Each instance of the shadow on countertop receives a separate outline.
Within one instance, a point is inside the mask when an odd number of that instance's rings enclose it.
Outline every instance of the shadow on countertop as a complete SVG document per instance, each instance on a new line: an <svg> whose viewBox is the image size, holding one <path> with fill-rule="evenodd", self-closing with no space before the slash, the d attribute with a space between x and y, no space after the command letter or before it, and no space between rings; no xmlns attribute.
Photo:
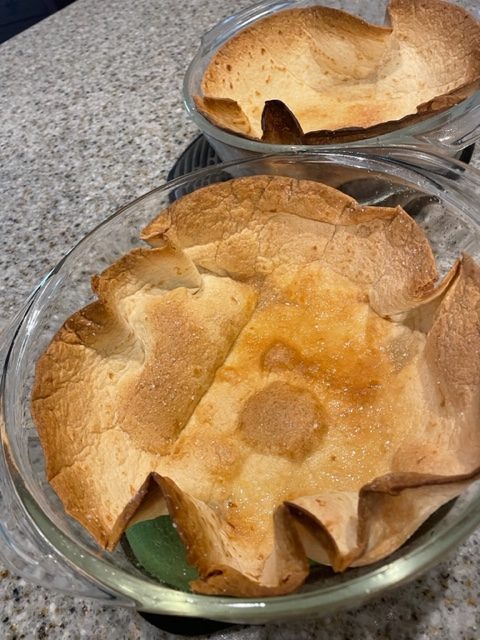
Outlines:
<svg viewBox="0 0 480 640"><path fill-rule="evenodd" d="M0 0L0 44L59 10L72 3L75 0Z"/></svg>

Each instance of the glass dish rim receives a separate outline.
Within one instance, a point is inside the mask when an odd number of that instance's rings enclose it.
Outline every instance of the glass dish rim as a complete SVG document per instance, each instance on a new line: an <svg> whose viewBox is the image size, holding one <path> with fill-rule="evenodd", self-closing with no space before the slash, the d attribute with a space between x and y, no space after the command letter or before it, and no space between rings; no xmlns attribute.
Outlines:
<svg viewBox="0 0 480 640"><path fill-rule="evenodd" d="M29 491L23 479L17 472L14 484L16 493L36 530L74 570L120 595L130 597L140 610L187 616L205 617L228 621L237 621L239 617L248 622L261 622L277 614L282 618L295 617L301 614L313 614L321 606L330 606L331 611L351 605L401 584L429 568L477 527L480 520L480 493L474 500L474 508L464 513L434 540L426 540L405 555L364 575L351 578L348 582L324 586L306 593L297 593L269 598L229 598L222 596L209 596L178 591L158 583L147 582L88 550L85 558L85 548L65 533L46 516ZM396 166L405 172L419 169L412 163L402 162L391 156L397 151L433 159L461 179L473 178L474 185L480 188L480 172L440 154L404 145L393 147L372 149L365 147L363 151L338 149L335 153L329 150L318 153L271 154L226 162L193 172L162 184L121 207L97 225L69 250L35 288L21 314L12 327L14 334L10 342L2 376L1 394L4 394L5 380L9 372L9 356L22 328L28 321L39 295L68 259L92 235L155 193L167 192L203 177L237 167L274 159L294 162L300 159L331 164L338 158L345 158L342 167L360 167L365 159L385 169ZM7 458L11 456L8 434L3 444ZM413 568L409 568L408 559L414 559ZM16 468L14 458L10 467Z"/></svg>
<svg viewBox="0 0 480 640"><path fill-rule="evenodd" d="M274 144L244 137L216 126L198 110L190 90L193 76L199 63L206 54L211 57L221 44L253 22L268 15L272 10L281 10L294 6L299 7L320 4L319 0L260 0L259 2L221 20L200 38L200 44L188 66L182 83L182 96L184 108L191 119L204 134L228 146L253 153L272 154L299 152L310 152L324 149L329 150L344 148L358 148L366 146L409 144L428 141L422 137L434 131L466 114L473 108L480 104L480 88L474 92L464 100L457 104L425 119L376 136L367 137L357 141L319 145L298 145ZM470 141L465 144L454 144L458 151L472 142ZM438 147L442 146L441 142L437 142Z"/></svg>

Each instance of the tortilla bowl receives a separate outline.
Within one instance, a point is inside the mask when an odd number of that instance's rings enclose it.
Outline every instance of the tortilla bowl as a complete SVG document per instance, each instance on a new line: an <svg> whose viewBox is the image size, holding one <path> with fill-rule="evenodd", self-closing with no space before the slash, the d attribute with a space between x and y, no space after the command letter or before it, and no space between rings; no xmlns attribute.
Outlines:
<svg viewBox="0 0 480 640"><path fill-rule="evenodd" d="M241 621L261 621L277 618L280 610L286 618L304 614L306 610L322 613L322 596L325 611L353 603L356 597L362 599L367 580L374 593L385 588L385 575L391 576L391 585L406 578L399 567L407 568L410 576L426 566L452 545L453 533L465 535L466 529L458 526L467 512L472 516L469 501L475 498L475 485L444 511L420 533L387 558L377 557L376 561L363 567L349 568L338 575L316 567L299 592L288 596L277 596L257 593L253 599L237 598L231 601L218 596L207 597L179 591L158 584L126 561L120 546L113 552L101 552L91 537L59 509L58 501L48 485L43 466L28 467L31 456L19 455L18 442L11 439L11 450L32 499L40 507L32 510L31 501L24 504L43 532L70 562L79 567L88 561L88 573L117 594L134 587L140 599L139 608L179 613L179 602L188 602L184 615L201 615L214 618ZM12 358L17 370L15 390L10 379L6 387L12 400L18 401L18 394L22 394L27 417L32 383L32 366L67 317L81 305L94 301L85 278L86 262L90 273L98 273L134 246L141 247L141 243L134 240L133 231L144 227L168 201L168 194L192 186L218 179L221 170L235 174L255 171L259 166L252 161L248 164L225 166L204 172L178 182L169 188L153 192L107 222L72 253L43 287L38 299L39 307L32 309L36 329L17 334L18 343L12 345ZM441 207L443 219L437 223L440 240L445 241L445 223L450 219L455 222L450 252L443 249L439 256L439 267L444 274L454 262L453 256L459 250L455 243L469 245L472 253L472 235L464 234L474 223L463 218L463 211L471 208L465 184L459 190L452 180L450 195L444 196L440 205L431 199L441 197L434 180L427 184L424 177L422 188L412 181L413 169L406 170L402 164L408 160L403 150L398 150L398 161L387 161L370 156L349 157L338 154L333 162L332 157L311 158L322 178L345 191L351 191L355 183L367 183L374 177L383 182L385 199L401 201L407 209L415 210L420 196L430 195L430 204L422 206L416 216L430 216L427 223L434 248L438 248L432 228L437 205ZM276 174L287 176L295 163L295 158L270 159L269 165ZM306 530L305 539L312 534L310 520L300 516L310 510L307 505L295 499L296 519ZM383 312L393 316L405 312L398 299L389 301ZM389 487L373 485L371 491L388 496L401 488L393 482ZM247 440L258 436L248 428L248 415L257 410L246 410L243 422ZM278 352L265 359L268 366L282 367ZM147 229L146 238L158 237L160 218L154 228ZM346 554L339 554L336 569L341 569ZM452 176L436 174L434 179L450 181ZM167 488L171 499L175 501L175 487L171 485ZM97 248L97 254L86 251L86 243ZM276 516L278 524L290 516L280 513ZM423 560L423 565L413 563L416 552ZM300 458L295 453L289 463L298 465ZM448 161L436 158L432 162L432 170L437 163ZM416 492L415 481L411 477L409 487ZM456 276L443 285L449 289ZM306 394L299 393L298 399L301 404ZM456 166L448 163L449 171L455 171ZM468 478L457 476L456 481L462 482ZM278 459L278 451L268 453ZM380 185L376 185L375 192L378 198ZM98 292L103 287L108 285L98 283ZM319 555L314 555L318 562L323 560ZM242 603L241 610L233 602ZM263 603L259 614L258 602ZM366 164L369 171L359 167ZM301 442L298 449L305 452ZM425 280L420 289L424 293ZM6 431L10 435L13 424ZM31 446L26 439L25 446ZM80 484L86 485L84 478Z"/></svg>
<svg viewBox="0 0 480 640"><path fill-rule="evenodd" d="M446 146L460 139L458 127L478 99L480 60L478 45L480 29L478 22L461 8L440 0L395 0L388 5L391 26L376 26L384 20L383 4L375 2L359 8L362 17L350 15L341 10L314 4L297 8L284 3L245 11L217 25L202 41L203 45L187 71L184 83L184 97L187 110L224 160L234 156L232 148L254 152L277 152L288 147L302 148L379 142L385 144L411 141L426 136ZM447 120L456 124L447 128Z"/></svg>

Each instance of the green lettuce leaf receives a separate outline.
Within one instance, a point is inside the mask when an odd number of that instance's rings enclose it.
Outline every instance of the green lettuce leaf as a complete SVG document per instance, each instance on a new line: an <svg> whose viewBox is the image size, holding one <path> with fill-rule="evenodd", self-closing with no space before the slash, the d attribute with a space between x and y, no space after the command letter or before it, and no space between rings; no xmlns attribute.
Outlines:
<svg viewBox="0 0 480 640"><path fill-rule="evenodd" d="M189 582L199 577L195 568L188 564L185 547L170 517L166 515L158 518L137 523L127 529L125 535L131 551L138 563L148 574L169 586L185 591L190 591Z"/></svg>

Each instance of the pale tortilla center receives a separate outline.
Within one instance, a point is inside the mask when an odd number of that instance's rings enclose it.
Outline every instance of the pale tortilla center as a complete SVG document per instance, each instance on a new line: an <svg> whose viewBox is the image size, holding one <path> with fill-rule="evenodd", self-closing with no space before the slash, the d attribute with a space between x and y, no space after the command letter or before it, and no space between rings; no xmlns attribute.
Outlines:
<svg viewBox="0 0 480 640"><path fill-rule="evenodd" d="M364 291L351 281L314 262L276 285L278 295L258 308L247 325L178 439L172 454L163 460L157 470L159 474L172 478L182 491L203 501L218 512L232 527L230 535L252 549L252 540L265 545L265 555L273 541L272 512L284 501L329 490L358 491L364 484L390 471L392 457L421 419L422 403L413 399L417 388L416 359L424 344L424 335L382 318L372 311Z"/></svg>

